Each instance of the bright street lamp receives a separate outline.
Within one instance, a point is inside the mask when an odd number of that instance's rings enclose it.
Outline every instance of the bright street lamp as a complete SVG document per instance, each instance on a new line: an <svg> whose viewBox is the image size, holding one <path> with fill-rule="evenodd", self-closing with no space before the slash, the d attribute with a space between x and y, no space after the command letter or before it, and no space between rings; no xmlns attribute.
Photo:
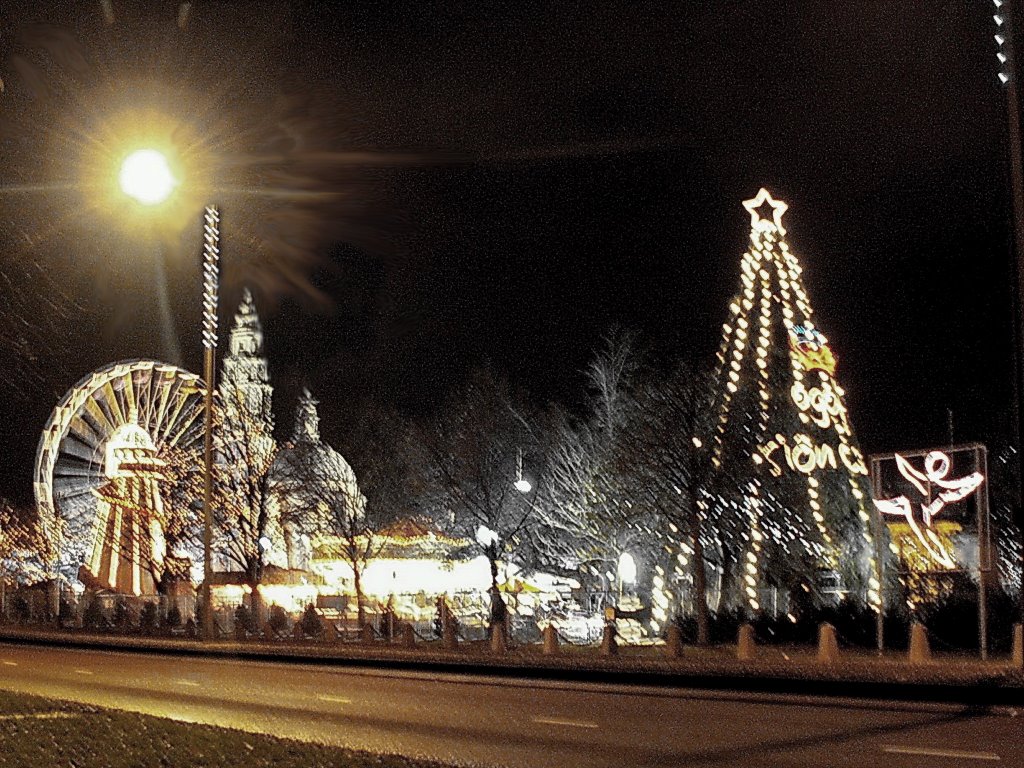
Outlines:
<svg viewBox="0 0 1024 768"><path fill-rule="evenodd" d="M122 164L118 178L120 187L125 194L142 204L149 206L161 203L169 197L177 184L166 158L161 152L153 149L140 149L128 155Z"/></svg>
<svg viewBox="0 0 1024 768"><path fill-rule="evenodd" d="M203 300L202 345L204 349L204 380L206 384L204 399L203 526L203 580L200 597L202 610L201 623L202 636L208 640L213 638L214 627L211 594L212 562L213 428L213 391L215 386L218 310L220 244L220 214L217 206L206 206L204 213L203 240ZM148 148L137 150L129 154L122 163L118 176L119 187L126 195L147 206L155 206L166 201L171 195L179 182L172 172L166 156L158 150Z"/></svg>

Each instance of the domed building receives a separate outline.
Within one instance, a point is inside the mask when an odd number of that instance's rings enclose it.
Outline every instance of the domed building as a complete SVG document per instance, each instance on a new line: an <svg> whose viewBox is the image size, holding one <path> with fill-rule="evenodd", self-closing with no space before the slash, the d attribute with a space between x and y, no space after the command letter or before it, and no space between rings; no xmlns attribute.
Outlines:
<svg viewBox="0 0 1024 768"><path fill-rule="evenodd" d="M335 536L364 520L366 499L360 491L354 470L340 453L322 441L319 430L318 400L304 387L296 409L295 423L291 440L279 451L271 471L271 515L282 522L283 543L288 569L309 570L316 539Z"/></svg>
<svg viewBox="0 0 1024 768"><path fill-rule="evenodd" d="M262 574L260 590L265 598L296 610L317 594L316 583L323 581L310 571L312 552L318 537L335 535L349 514L361 521L365 505L354 471L341 454L321 440L316 399L304 388L298 401L291 440L279 445L273 435L272 387L264 347L263 329L251 293L246 289L230 332L229 347L218 386L221 420L217 444L217 460L229 492L237 497L238 510L233 514L252 532L244 540L237 530L222 532L215 544L214 568L218 573L214 599L222 603L240 601L248 580L246 573L258 565ZM323 584L321 591L332 591Z"/></svg>

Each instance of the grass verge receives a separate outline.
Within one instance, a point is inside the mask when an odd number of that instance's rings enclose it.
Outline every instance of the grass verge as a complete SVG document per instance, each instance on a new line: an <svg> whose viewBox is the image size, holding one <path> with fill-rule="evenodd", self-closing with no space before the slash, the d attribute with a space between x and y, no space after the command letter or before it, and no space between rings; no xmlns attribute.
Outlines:
<svg viewBox="0 0 1024 768"><path fill-rule="evenodd" d="M0 691L0 768L26 768L38 766L67 766L71 768L168 768L200 766L214 768L320 768L442 768L440 763L335 748L150 716Z"/></svg>

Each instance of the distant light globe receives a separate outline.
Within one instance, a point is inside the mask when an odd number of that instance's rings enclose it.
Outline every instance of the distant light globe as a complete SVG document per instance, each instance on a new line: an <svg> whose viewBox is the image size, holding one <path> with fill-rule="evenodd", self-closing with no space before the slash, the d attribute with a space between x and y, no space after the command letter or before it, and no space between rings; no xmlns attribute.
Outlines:
<svg viewBox="0 0 1024 768"><path fill-rule="evenodd" d="M637 573L637 569L635 561L632 555L627 552L622 552L618 562L618 571L619 579L624 583L632 584L636 582Z"/></svg>
<svg viewBox="0 0 1024 768"><path fill-rule="evenodd" d="M143 149L131 153L122 164L119 176L119 184L124 193L145 205L154 205L164 201L169 197L177 182L172 173L165 156L157 150Z"/></svg>
<svg viewBox="0 0 1024 768"><path fill-rule="evenodd" d="M478 543L483 547L488 547L498 544L499 536L496 532L481 524L476 531L476 538Z"/></svg>

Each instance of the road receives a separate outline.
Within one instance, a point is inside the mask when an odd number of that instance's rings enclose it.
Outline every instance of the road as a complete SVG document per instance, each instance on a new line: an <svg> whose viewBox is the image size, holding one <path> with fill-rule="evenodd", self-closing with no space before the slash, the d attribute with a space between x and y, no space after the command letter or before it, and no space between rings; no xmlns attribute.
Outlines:
<svg viewBox="0 0 1024 768"><path fill-rule="evenodd" d="M0 644L0 688L303 740L466 763L534 768L573 766L630 768L642 766L886 766L1024 766L1024 717L1006 708L972 713L959 707L750 695L426 673L36 647Z"/></svg>

